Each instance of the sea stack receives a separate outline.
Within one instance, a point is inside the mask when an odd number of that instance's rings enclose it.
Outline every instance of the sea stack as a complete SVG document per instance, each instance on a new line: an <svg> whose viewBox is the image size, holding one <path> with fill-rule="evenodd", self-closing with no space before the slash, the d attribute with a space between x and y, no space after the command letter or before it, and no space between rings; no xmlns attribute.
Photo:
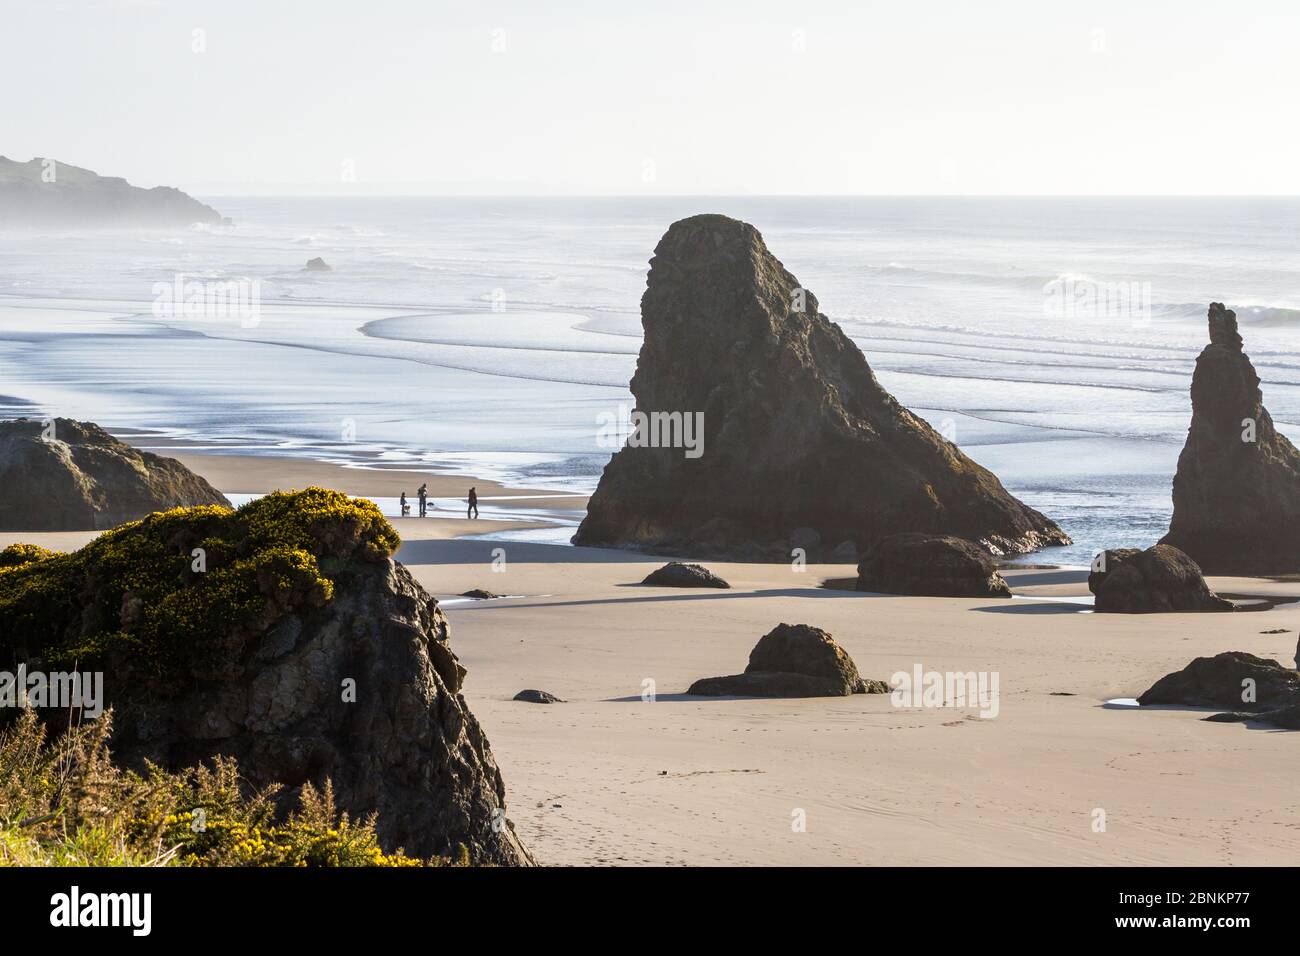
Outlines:
<svg viewBox="0 0 1300 956"><path fill-rule="evenodd" d="M230 502L206 481L177 461L139 450L113 437L93 423L57 418L44 421L29 419L0 421L0 530L40 531L105 530L152 513L180 506L217 505L229 507Z"/></svg>
<svg viewBox="0 0 1300 956"><path fill-rule="evenodd" d="M795 546L810 560L867 549L891 534L916 531L977 540L992 553L1021 553L1070 540L1055 523L1010 495L997 478L894 399L876 379L861 350L819 310L817 299L771 254L754 226L720 215L699 215L673 223L656 248L641 304L644 340L630 387L636 401L635 432L607 465L573 543L624 547L658 553L755 560L789 560Z"/></svg>
<svg viewBox="0 0 1300 956"><path fill-rule="evenodd" d="M1300 571L1300 454L1288 439L1277 432L1262 399L1259 376L1243 350L1235 313L1220 303L1211 303L1208 314L1210 342L1198 356L1191 386L1192 420L1173 483L1173 514L1169 531L1160 543L1176 546L1193 559L1206 574L1245 575Z"/></svg>

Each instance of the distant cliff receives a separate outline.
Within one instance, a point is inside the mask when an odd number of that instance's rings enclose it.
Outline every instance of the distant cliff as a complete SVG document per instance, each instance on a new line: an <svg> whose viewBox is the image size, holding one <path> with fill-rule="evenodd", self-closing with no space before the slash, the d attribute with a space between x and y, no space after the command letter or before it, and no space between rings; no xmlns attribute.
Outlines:
<svg viewBox="0 0 1300 956"><path fill-rule="evenodd" d="M49 159L38 158L22 163L0 156L0 227L126 227L187 226L193 223L219 224L223 219L217 211L175 188L162 186L149 189L132 186L123 178L100 176L92 171Z"/></svg>

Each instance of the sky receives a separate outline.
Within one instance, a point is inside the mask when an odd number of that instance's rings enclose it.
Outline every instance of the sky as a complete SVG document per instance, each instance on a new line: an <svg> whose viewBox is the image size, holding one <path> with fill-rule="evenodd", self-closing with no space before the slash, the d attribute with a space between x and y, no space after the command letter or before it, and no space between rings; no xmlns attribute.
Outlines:
<svg viewBox="0 0 1300 956"><path fill-rule="evenodd" d="M1067 2L1056 0L769 2L765 0L639 0L496 2L489 0L0 0L0 153L18 161L43 155L147 186L171 184L195 193L530 195L1143 195L1298 194L1300 147L1300 5L1294 0Z"/></svg>

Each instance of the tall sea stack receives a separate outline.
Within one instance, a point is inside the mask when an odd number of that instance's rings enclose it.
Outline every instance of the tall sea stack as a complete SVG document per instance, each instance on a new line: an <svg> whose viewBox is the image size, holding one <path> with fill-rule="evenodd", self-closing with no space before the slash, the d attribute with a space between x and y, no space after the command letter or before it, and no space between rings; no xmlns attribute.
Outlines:
<svg viewBox="0 0 1300 956"><path fill-rule="evenodd" d="M877 381L861 350L818 310L818 301L768 250L754 226L720 215L700 215L674 223L656 247L641 305L644 341L630 386L645 426L608 463L574 543L743 559L788 560L792 546L803 547L808 557L847 560L889 535L910 530L977 540L994 553L1021 552L1070 541L1056 524L1007 493L998 479L900 404ZM691 447L664 447L663 437L694 438ZM671 426L678 414L683 425L702 425L698 434Z"/></svg>
<svg viewBox="0 0 1300 956"><path fill-rule="evenodd" d="M1179 457L1173 488L1174 509L1169 532L1160 542L1180 548L1208 574L1257 574L1300 571L1300 454L1288 439L1277 432L1262 399L1259 376L1243 350L1235 313L1220 303L1211 303L1208 315L1210 344L1198 356L1191 386L1192 417L1186 443Z"/></svg>

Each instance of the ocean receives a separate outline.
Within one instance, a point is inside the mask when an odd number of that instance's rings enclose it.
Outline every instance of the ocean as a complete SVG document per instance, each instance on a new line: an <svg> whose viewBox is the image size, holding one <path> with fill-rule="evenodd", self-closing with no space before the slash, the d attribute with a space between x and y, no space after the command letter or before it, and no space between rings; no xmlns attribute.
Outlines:
<svg viewBox="0 0 1300 956"><path fill-rule="evenodd" d="M234 227L153 232L0 232L0 414L88 418L122 434L158 434L196 448L466 472L528 488L592 491L610 452L598 439L601 417L632 403L627 387L639 347L639 302L652 249L671 221L700 212L722 212L754 223L773 251L862 349L885 387L1002 479L1010 491L1057 521L1076 541L1027 559L1079 566L1102 547L1150 545L1168 528L1170 485L1190 417L1189 383L1212 299L1236 310L1271 413L1282 432L1300 442L1300 200L1257 198L593 198L201 198L235 221ZM189 309L177 295L196 281L254 291L257 309ZM305 271L320 256L334 271Z"/></svg>

